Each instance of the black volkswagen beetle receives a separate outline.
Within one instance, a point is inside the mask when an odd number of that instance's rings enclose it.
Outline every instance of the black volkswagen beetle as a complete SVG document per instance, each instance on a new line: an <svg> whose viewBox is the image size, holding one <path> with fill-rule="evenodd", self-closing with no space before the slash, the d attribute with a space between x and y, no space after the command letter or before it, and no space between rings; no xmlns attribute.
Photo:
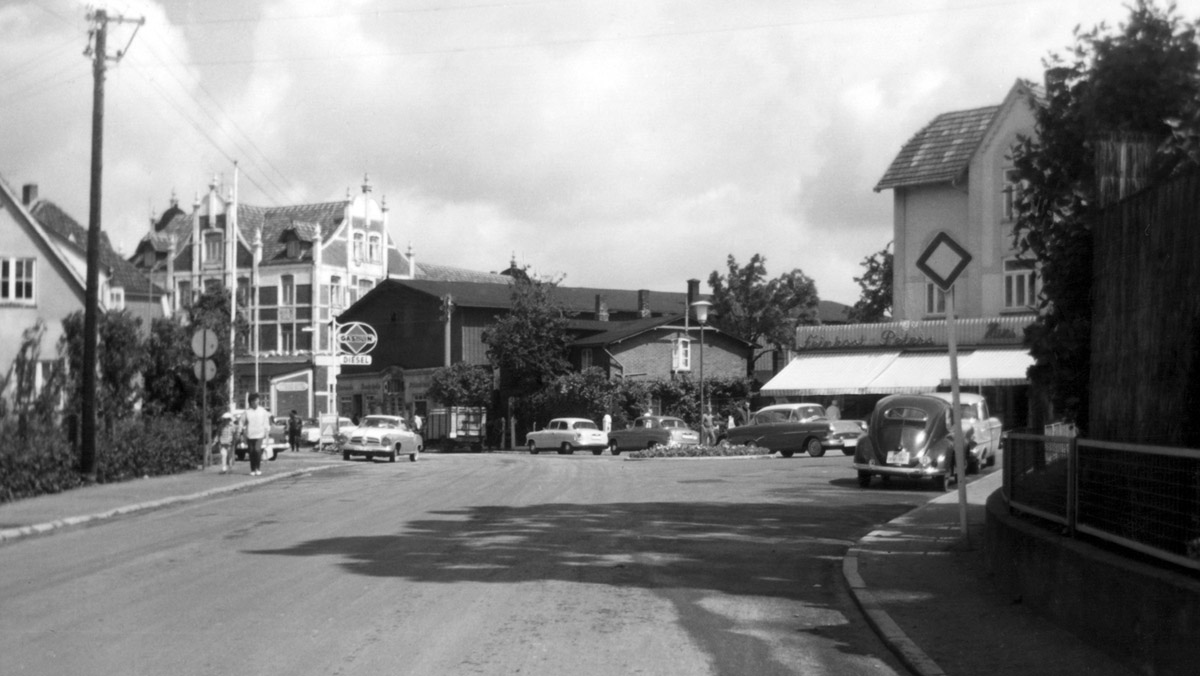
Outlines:
<svg viewBox="0 0 1200 676"><path fill-rule="evenodd" d="M954 477L954 443L950 404L939 398L926 395L900 395L887 396L878 402L870 417L867 435L859 441L854 457L853 467L857 470L859 486L868 487L874 475L879 475L886 479L893 476L912 478L931 478L939 490L945 490ZM964 440L969 453L970 438Z"/></svg>

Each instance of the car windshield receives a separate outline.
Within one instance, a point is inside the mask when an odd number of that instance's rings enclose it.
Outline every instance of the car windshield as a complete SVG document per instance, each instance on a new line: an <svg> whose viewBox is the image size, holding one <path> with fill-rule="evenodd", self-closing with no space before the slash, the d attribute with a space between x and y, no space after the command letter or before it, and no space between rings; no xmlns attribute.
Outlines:
<svg viewBox="0 0 1200 676"><path fill-rule="evenodd" d="M598 429L594 422L588 421L579 421L572 424L573 429Z"/></svg>
<svg viewBox="0 0 1200 676"><path fill-rule="evenodd" d="M379 428L394 429L399 427L397 420L386 418L375 418L369 417L363 420L362 426L369 428Z"/></svg>
<svg viewBox="0 0 1200 676"><path fill-rule="evenodd" d="M830 423L831 427L834 432L862 432L863 430L860 423L853 421L834 421Z"/></svg>
<svg viewBox="0 0 1200 676"><path fill-rule="evenodd" d="M961 416L963 420L977 420L978 416L974 406L969 404L961 404Z"/></svg>
<svg viewBox="0 0 1200 676"><path fill-rule="evenodd" d="M754 424L764 424L784 422L788 421L789 411L784 409L772 409L759 411L754 414Z"/></svg>

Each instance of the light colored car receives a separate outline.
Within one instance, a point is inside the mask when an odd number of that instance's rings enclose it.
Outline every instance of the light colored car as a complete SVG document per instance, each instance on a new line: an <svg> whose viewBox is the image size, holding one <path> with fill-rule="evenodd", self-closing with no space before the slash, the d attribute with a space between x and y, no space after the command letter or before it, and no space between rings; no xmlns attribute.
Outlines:
<svg viewBox="0 0 1200 676"><path fill-rule="evenodd" d="M699 434L679 418L666 416L643 416L634 420L633 424L625 429L608 432L608 448L614 456L625 450L637 450L659 446L693 446L699 444ZM592 451L598 455L600 451Z"/></svg>
<svg viewBox="0 0 1200 676"><path fill-rule="evenodd" d="M369 459L379 456L386 457L389 462L395 462L397 456L407 454L411 462L415 462L423 448L422 436L410 430L404 417L388 415L368 415L361 420L358 426L339 433L341 441L340 445L344 460L349 460L354 456L363 456Z"/></svg>
<svg viewBox="0 0 1200 676"><path fill-rule="evenodd" d="M1001 421L990 414L986 397L975 393L960 393L959 398L963 429L967 433L965 437L972 446L967 462L967 474L977 474L982 466L994 466L998 454L1003 433ZM952 403L952 392L935 392L927 395L939 398L948 403Z"/></svg>
<svg viewBox="0 0 1200 676"><path fill-rule="evenodd" d="M570 454L577 450L603 451L609 444L608 434L598 428L592 420L581 418L554 418L544 429L531 432L526 435L526 444L531 454L536 454L541 450L555 449L561 454Z"/></svg>
<svg viewBox="0 0 1200 676"><path fill-rule="evenodd" d="M355 427L350 418L346 417L337 417L335 425L331 419L326 419L330 426L323 438L320 419L304 419L301 435L301 443L305 445L319 446L332 445L336 440L336 434L340 431L347 431Z"/></svg>
<svg viewBox="0 0 1200 676"><path fill-rule="evenodd" d="M866 422L861 420L837 420L830 422L831 432L830 436L832 444L840 444L844 455L853 455L860 439L866 435Z"/></svg>

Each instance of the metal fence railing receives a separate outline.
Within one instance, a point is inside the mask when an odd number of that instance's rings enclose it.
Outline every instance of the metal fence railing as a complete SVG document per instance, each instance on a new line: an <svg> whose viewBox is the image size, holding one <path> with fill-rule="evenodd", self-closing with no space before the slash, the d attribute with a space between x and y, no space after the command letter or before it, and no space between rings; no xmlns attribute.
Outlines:
<svg viewBox="0 0 1200 676"><path fill-rule="evenodd" d="M1004 472L1004 495L1011 508L1064 526L1068 534L1084 533L1176 564L1200 570L1200 450L1105 442L1061 436L1047 436L1024 432L1010 432L1005 435Z"/></svg>

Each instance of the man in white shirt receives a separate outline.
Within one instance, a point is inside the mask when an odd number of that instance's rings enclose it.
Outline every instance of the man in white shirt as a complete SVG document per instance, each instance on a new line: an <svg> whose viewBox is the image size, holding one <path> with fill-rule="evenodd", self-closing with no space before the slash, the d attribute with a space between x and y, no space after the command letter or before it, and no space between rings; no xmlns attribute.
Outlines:
<svg viewBox="0 0 1200 676"><path fill-rule="evenodd" d="M249 408L244 414L243 428L247 443L250 462L251 475L257 476L262 474L261 470L262 450L264 439L268 436L271 424L270 413L259 405L259 397L258 393L251 393L248 400Z"/></svg>

